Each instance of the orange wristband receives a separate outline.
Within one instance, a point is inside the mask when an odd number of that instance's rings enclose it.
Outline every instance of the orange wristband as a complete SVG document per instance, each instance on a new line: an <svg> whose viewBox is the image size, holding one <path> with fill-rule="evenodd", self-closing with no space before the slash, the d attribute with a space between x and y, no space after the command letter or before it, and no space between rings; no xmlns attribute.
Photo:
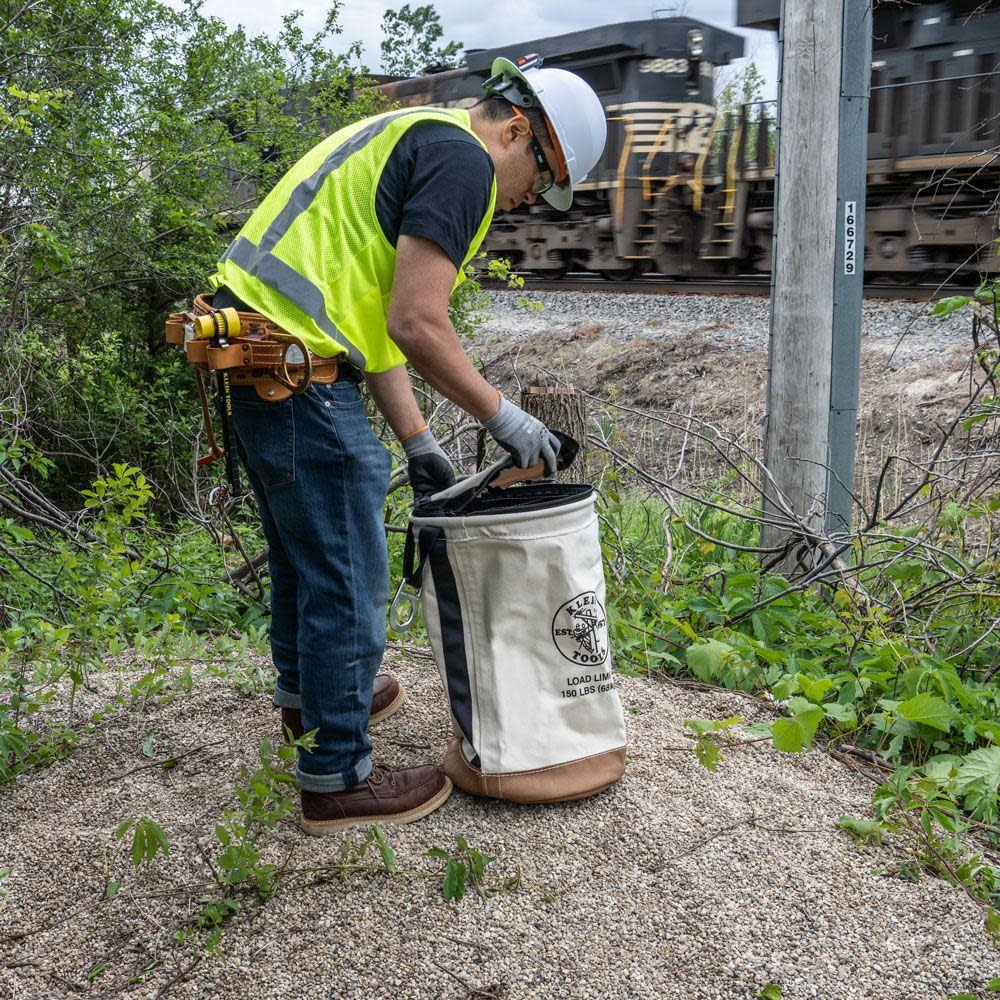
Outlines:
<svg viewBox="0 0 1000 1000"><path fill-rule="evenodd" d="M399 440L401 443L429 429L427 423L417 429L399 438Z"/></svg>

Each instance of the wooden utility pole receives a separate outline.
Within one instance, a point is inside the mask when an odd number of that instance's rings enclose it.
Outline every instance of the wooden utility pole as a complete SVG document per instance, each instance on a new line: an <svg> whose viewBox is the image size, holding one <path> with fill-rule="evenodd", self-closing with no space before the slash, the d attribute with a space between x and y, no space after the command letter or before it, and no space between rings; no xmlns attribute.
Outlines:
<svg viewBox="0 0 1000 1000"><path fill-rule="evenodd" d="M860 363L860 335L864 256L864 223L873 0L783 0L779 33L780 68L771 320L764 459L777 485L798 514L835 537L850 530ZM784 532L771 528L765 531L765 545L775 545L786 539ZM790 557L780 569L794 573L795 559Z"/></svg>

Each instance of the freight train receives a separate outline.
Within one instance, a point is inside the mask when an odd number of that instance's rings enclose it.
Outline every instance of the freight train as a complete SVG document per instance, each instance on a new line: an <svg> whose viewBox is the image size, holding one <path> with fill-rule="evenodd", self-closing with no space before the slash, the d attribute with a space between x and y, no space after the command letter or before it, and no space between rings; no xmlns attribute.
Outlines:
<svg viewBox="0 0 1000 1000"><path fill-rule="evenodd" d="M381 83L379 90L400 105L468 106L476 101L495 57L540 53L547 64L576 71L591 83L607 109L608 140L603 159L578 190L571 212L558 214L543 201L495 217L486 250L546 279L584 270L622 281L648 271L682 279L769 272L770 268L774 199L776 117L773 103L758 103L719 113L714 99L717 71L745 54L741 36L688 17L668 17L614 24L494 49L469 50L466 67ZM870 113L865 263L866 279L908 282L953 276L966 282L1000 272L998 198L1000 176L1000 15L973 0L876 8ZM744 27L777 29L780 0L737 0L737 24ZM819 137L815 155L824 155Z"/></svg>

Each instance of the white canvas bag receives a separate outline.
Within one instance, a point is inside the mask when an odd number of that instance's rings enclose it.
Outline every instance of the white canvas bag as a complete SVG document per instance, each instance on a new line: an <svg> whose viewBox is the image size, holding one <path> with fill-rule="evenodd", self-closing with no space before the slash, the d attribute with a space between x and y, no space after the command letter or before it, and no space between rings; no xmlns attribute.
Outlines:
<svg viewBox="0 0 1000 1000"><path fill-rule="evenodd" d="M424 622L453 715L456 738L445 756L445 771L457 786L474 794L525 802L550 802L589 796L618 780L624 772L626 738L622 708L614 683L605 607L605 588L593 487L573 484L533 483L506 489L488 488L488 484L510 461L504 461L420 503L410 519L406 573L412 585L421 586Z"/></svg>

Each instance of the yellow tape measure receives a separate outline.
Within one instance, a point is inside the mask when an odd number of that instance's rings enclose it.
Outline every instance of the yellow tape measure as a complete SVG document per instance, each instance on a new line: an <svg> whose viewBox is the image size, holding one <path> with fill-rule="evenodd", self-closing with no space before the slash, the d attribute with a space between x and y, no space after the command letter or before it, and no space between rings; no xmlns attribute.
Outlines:
<svg viewBox="0 0 1000 1000"><path fill-rule="evenodd" d="M238 336L241 331L241 323L238 312L235 308L227 307L195 318L193 325L195 336L199 338L206 339L218 335L225 339Z"/></svg>

